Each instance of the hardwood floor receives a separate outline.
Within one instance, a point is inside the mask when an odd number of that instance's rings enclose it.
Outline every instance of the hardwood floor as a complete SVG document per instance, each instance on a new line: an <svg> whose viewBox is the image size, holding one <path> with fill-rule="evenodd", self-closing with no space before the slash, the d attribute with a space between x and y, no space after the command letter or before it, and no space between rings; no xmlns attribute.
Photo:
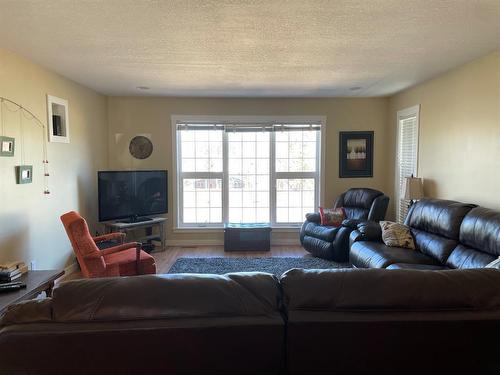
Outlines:
<svg viewBox="0 0 500 375"><path fill-rule="evenodd" d="M151 255L156 259L157 273L167 273L178 258L185 257L297 257L312 256L300 246L282 245L284 246L272 246L270 252L224 252L223 246L204 246L182 247L167 247L166 251L154 252ZM63 281L81 278L82 274L78 271L64 277Z"/></svg>

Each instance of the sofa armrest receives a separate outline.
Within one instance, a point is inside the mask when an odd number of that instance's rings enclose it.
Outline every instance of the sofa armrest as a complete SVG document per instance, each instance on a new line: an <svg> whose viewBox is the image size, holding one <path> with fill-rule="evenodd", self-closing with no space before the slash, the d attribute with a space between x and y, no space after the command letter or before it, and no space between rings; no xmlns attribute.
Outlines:
<svg viewBox="0 0 500 375"><path fill-rule="evenodd" d="M306 216L306 220L310 222L313 222L319 224L321 223L321 217L319 213L317 212L313 212L315 213L307 213Z"/></svg>
<svg viewBox="0 0 500 375"><path fill-rule="evenodd" d="M356 230L351 233L350 240L351 244L358 241L371 241L382 242L382 231L379 223L372 222L364 222L359 224Z"/></svg>
<svg viewBox="0 0 500 375"><path fill-rule="evenodd" d="M358 225L364 223L364 220L352 219L346 219L342 222L342 226L345 227L347 227L355 230L356 229L358 228Z"/></svg>

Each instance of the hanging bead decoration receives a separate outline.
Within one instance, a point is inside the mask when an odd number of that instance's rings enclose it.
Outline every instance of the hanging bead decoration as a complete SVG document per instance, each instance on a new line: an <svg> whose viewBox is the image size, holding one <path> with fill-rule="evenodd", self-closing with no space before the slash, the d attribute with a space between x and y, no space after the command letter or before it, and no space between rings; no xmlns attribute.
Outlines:
<svg viewBox="0 0 500 375"><path fill-rule="evenodd" d="M23 122L23 117L28 120L34 120L34 123L38 126L41 131L42 141L42 162L44 170L43 175L44 188L43 193L46 194L50 194L48 183L49 173L49 162L47 154L46 133L46 126L39 118L30 111L19 104L5 97L0 97L0 128L4 136L4 110L8 110L10 112L19 112L20 119L21 145L21 155L22 165L25 161L24 125ZM9 108L9 104L15 107L14 109Z"/></svg>

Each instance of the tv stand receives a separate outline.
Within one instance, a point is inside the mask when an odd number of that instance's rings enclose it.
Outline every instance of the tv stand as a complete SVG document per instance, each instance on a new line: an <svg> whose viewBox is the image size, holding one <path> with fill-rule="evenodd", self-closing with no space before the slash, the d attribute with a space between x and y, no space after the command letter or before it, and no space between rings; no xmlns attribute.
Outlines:
<svg viewBox="0 0 500 375"><path fill-rule="evenodd" d="M143 216L131 216L130 218L119 221L119 223L123 223L128 224L137 223L148 222L153 220L154 219L149 217Z"/></svg>
<svg viewBox="0 0 500 375"><path fill-rule="evenodd" d="M141 229L142 229L146 232L145 236L139 236L134 240L144 243L150 243L154 240L160 241L161 245L161 250L166 250L166 235L165 224L167 219L162 217L147 218L141 217L135 217L142 220L136 221L128 222L130 221L108 222L104 222L105 230L106 233L118 232L125 233L127 237L130 232ZM153 233L154 227L158 227L157 233Z"/></svg>

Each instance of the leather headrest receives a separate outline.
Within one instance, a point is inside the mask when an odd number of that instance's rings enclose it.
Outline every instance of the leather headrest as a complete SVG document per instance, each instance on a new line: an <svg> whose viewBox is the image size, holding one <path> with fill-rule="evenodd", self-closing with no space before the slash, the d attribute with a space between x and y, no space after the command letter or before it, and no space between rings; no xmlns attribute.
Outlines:
<svg viewBox="0 0 500 375"><path fill-rule="evenodd" d="M343 207L356 207L360 208L369 209L373 203L374 199L384 194L381 192L373 189L365 188L351 188L344 193L343 202Z"/></svg>
<svg viewBox="0 0 500 375"><path fill-rule="evenodd" d="M460 242L467 246L496 256L500 255L500 211L498 211L481 207L478 207L471 210L465 217L460 228Z"/></svg>
<svg viewBox="0 0 500 375"><path fill-rule="evenodd" d="M453 270L439 271L368 269L308 270L293 269L285 273L281 278L285 301L290 310L338 311L361 310L439 310L462 309L488 309L500 307L500 271L495 269Z"/></svg>
<svg viewBox="0 0 500 375"><path fill-rule="evenodd" d="M458 202L454 201L437 199L426 199L420 200L413 205L405 221L405 224L416 229L458 241L459 237L460 226L464 217L475 205Z"/></svg>

